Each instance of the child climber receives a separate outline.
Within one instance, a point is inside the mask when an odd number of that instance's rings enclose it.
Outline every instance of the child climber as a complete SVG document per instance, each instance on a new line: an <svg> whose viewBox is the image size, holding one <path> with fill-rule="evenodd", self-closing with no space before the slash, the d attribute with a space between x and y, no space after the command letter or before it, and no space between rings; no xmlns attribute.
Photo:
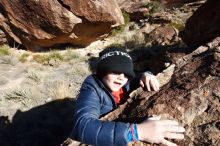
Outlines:
<svg viewBox="0 0 220 146"><path fill-rule="evenodd" d="M133 63L131 58L125 49L116 47L111 47L102 51L99 55L99 61L97 67L96 74L93 74L87 77L82 85L76 104L74 116L74 126L72 134L72 139L79 141L86 144L98 146L127 146L129 142L136 141L141 141L166 145L169 146L177 146L172 142L167 140L167 138L172 139L183 139L184 137L183 133L185 129L177 124L178 122L171 120L147 120L141 123L130 123L102 121L99 118L117 108L119 104L123 103L123 102L130 91L136 88L138 84L149 91L152 90L159 90L159 83L155 76L147 72L143 73L139 78L139 82L138 83L133 70Z"/></svg>

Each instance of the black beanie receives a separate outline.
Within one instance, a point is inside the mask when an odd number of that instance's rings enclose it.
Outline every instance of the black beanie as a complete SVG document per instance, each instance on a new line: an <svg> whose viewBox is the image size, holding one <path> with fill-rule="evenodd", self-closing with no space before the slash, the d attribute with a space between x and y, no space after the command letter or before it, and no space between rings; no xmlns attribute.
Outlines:
<svg viewBox="0 0 220 146"><path fill-rule="evenodd" d="M103 75L110 72L124 73L127 76L133 78L135 75L133 69L133 63L132 59L126 50L127 49L116 47L111 47L104 50L99 53L99 61L97 65L97 74L102 75Z"/></svg>

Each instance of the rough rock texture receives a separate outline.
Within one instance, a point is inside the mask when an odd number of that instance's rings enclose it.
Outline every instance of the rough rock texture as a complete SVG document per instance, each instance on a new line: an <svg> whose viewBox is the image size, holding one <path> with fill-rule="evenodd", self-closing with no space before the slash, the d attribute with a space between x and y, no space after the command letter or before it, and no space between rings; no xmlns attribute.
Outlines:
<svg viewBox="0 0 220 146"><path fill-rule="evenodd" d="M3 31L0 30L0 45L2 45L6 43L7 42L6 37Z"/></svg>
<svg viewBox="0 0 220 146"><path fill-rule="evenodd" d="M130 15L130 19L133 20L138 20L143 19L146 14L149 14L149 9L145 7L150 1L151 0L117 0L117 2L122 11L124 11Z"/></svg>
<svg viewBox="0 0 220 146"><path fill-rule="evenodd" d="M216 37L220 36L220 11L220 1L212 0L206 0L208 1L204 4L195 12L194 13L192 17L188 19L185 29L181 34L181 36L185 43L191 46L197 47L201 45L203 45L209 42L215 38Z"/></svg>
<svg viewBox="0 0 220 146"><path fill-rule="evenodd" d="M217 146L220 142L220 110L219 106L220 102L220 63L219 54L220 38L218 37L211 43L206 46L202 46L190 54L187 55L175 62L175 69L170 81L162 86L160 91L158 93L154 92L145 92L141 89L138 89L132 93L130 98L127 102L114 112L111 113L103 118L106 120L117 120L129 122L139 122L148 117L154 115L160 115L164 118L172 119L176 119L183 124L186 129L186 139L183 141L175 141L181 146L208 145ZM141 145L140 144L133 144L135 145Z"/></svg>
<svg viewBox="0 0 220 146"><path fill-rule="evenodd" d="M202 1L200 0L157 0L169 7L174 7L172 6L176 7L174 6L180 6L185 3L189 3L197 1Z"/></svg>
<svg viewBox="0 0 220 146"><path fill-rule="evenodd" d="M59 1L55 0L38 1L32 0L31 1L27 0L23 1L15 0L11 1L5 0L0 0L0 28L5 32L8 42L10 43L14 41L25 46L27 49L34 50L38 50L43 47L47 47L52 46L58 44L68 43L72 44L85 46L98 39L102 36L110 31L111 27L123 24L124 22L120 9L115 1L94 0L77 0L73 1L67 0L63 0Z"/></svg>
<svg viewBox="0 0 220 146"><path fill-rule="evenodd" d="M149 40L155 40L151 43L157 45L159 44L164 45L169 45L173 42L176 42L173 40L176 40L177 34L174 28L168 25L166 26L162 26L157 28L150 33L148 37Z"/></svg>

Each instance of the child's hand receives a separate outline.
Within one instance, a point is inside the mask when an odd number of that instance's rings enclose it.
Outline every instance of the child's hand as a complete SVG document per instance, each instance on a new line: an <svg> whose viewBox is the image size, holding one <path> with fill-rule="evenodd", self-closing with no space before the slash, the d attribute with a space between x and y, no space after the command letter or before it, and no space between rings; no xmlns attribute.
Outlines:
<svg viewBox="0 0 220 146"><path fill-rule="evenodd" d="M147 91L151 91L152 88L154 91L158 91L159 89L159 82L156 77L157 76L155 76L152 74L148 72L147 72L143 73L143 74L140 80L140 86L143 88L149 90Z"/></svg>
<svg viewBox="0 0 220 146"><path fill-rule="evenodd" d="M169 141L164 138L175 139L183 139L185 135L181 134L186 130L181 126L179 126L178 122L171 120L148 120L140 124L137 124L137 128L138 136L140 141L145 141L145 142L161 144L168 146L176 146L176 144Z"/></svg>

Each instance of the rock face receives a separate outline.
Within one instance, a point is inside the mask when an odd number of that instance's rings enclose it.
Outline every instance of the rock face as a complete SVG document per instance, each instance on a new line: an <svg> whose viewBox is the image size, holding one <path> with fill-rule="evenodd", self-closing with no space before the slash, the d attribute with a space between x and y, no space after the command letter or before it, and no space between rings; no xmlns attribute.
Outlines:
<svg viewBox="0 0 220 146"><path fill-rule="evenodd" d="M220 1L211 0L207 0L207 2L200 7L196 12L194 12L193 16L189 18L186 24L185 30L181 33L181 36L185 43L190 46L199 47L197 46L203 45L209 42L216 37L220 36L220 14L219 16L220 10Z"/></svg>
<svg viewBox="0 0 220 146"><path fill-rule="evenodd" d="M7 41L5 37L5 36L4 32L0 30L0 45L2 45L6 43Z"/></svg>
<svg viewBox="0 0 220 146"><path fill-rule="evenodd" d="M10 44L13 40L18 43L24 45L27 49L34 50L38 50L44 47L48 47L53 46L57 44L65 44L67 43L77 45L85 46L98 39L110 31L112 27L123 24L124 22L122 14L120 9L117 4L115 0L111 1L97 0L78 0L72 1L68 0L64 0L56 1L58 0L35 1L34 0L28 1L29 0L23 1L15 0L11 1L5 0L0 0L0 27L5 33L8 41Z"/></svg>
<svg viewBox="0 0 220 146"><path fill-rule="evenodd" d="M220 87L220 50L219 52L220 44L220 39L219 37L206 46L202 46L190 54L186 55L174 63L175 67L173 74L167 83L162 80L162 85L160 92L144 92L141 88L131 93L130 98L125 104L103 118L103 120L110 120L108 121L116 120L130 122L140 122L147 117L154 115L161 115L162 119L176 119L183 124L186 129L185 137L185 141L176 141L177 145L182 146L210 145L215 146L219 145L220 141ZM132 145L140 145L140 143L136 143ZM145 146L149 144L141 144Z"/></svg>

